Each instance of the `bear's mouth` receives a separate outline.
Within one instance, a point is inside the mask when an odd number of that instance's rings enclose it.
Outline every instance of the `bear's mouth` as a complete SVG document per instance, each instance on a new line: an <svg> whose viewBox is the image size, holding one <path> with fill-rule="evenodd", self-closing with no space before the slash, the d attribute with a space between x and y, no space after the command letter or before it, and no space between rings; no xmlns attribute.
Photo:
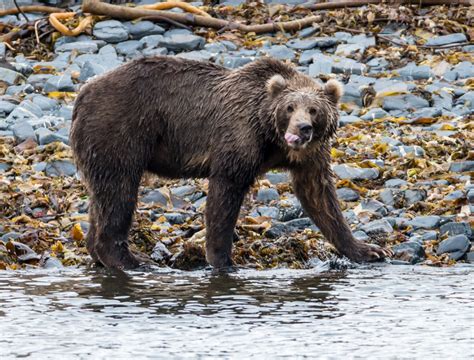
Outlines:
<svg viewBox="0 0 474 360"><path fill-rule="evenodd" d="M294 149L304 148L308 143L311 139L311 136L307 137L309 136L298 135L288 132L286 132L284 137L288 146Z"/></svg>

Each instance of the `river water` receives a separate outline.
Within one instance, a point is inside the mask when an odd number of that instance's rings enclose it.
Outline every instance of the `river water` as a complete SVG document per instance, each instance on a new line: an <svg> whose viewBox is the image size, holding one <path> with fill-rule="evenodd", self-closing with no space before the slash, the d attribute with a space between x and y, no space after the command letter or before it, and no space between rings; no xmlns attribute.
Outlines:
<svg viewBox="0 0 474 360"><path fill-rule="evenodd" d="M265 271L241 270L235 273L217 275L205 270L190 272L163 270L151 272L108 273L104 271L80 269L9 271L0 272L0 358L74 359L211 358L319 358L428 358L472 359L474 355L474 295L473 266L459 266L447 268L432 268L417 266L378 265L345 270L327 270L322 266L309 270L271 270Z"/></svg>

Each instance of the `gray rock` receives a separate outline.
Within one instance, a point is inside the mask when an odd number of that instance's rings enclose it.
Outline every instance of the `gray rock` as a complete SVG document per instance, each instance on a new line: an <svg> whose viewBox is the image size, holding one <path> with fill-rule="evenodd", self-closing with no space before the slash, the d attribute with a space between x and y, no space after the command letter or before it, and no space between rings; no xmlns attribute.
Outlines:
<svg viewBox="0 0 474 360"><path fill-rule="evenodd" d="M168 50L167 49L163 47L164 48L145 48L142 52L143 55L149 57L159 56L168 54Z"/></svg>
<svg viewBox="0 0 474 360"><path fill-rule="evenodd" d="M98 39L103 40L110 43L116 43L127 40L129 35L128 30L121 22L114 20L109 20L105 21L102 21L95 24L93 31L93 35Z"/></svg>
<svg viewBox="0 0 474 360"><path fill-rule="evenodd" d="M366 71L366 65L360 63L352 59L342 58L340 58L338 62L333 62L332 67L332 72L338 74L336 73L353 74L357 74L359 75Z"/></svg>
<svg viewBox="0 0 474 360"><path fill-rule="evenodd" d="M25 94L29 94L35 91L34 87L32 85L28 84L22 84L24 85L13 86L9 86L6 91L5 94L6 95L16 96Z"/></svg>
<svg viewBox="0 0 474 360"><path fill-rule="evenodd" d="M362 121L362 119L356 116L350 115L344 115L339 117L339 126L344 126L350 124L356 123Z"/></svg>
<svg viewBox="0 0 474 360"><path fill-rule="evenodd" d="M152 190L142 197L141 201L145 203L156 203L161 205L166 206L168 202L166 197L158 190Z"/></svg>
<svg viewBox="0 0 474 360"><path fill-rule="evenodd" d="M425 199L427 195L426 191L422 190L405 190L404 193L404 198L407 205L412 205L417 203Z"/></svg>
<svg viewBox="0 0 474 360"><path fill-rule="evenodd" d="M449 222L445 224L443 224L440 228L440 234L445 235L443 234L447 234L451 236L456 235L464 235L468 237L472 237L472 230L469 223L467 222Z"/></svg>
<svg viewBox="0 0 474 360"><path fill-rule="evenodd" d="M154 261L159 262L165 261L171 258L172 254L167 248L161 241L158 241L153 249L151 256L150 256Z"/></svg>
<svg viewBox="0 0 474 360"><path fill-rule="evenodd" d="M15 138L18 143L22 142L30 138L35 140L35 135L33 127L26 121L22 121L17 123L12 126L12 130Z"/></svg>
<svg viewBox="0 0 474 360"><path fill-rule="evenodd" d="M465 197L465 195L463 191L459 190L456 190L452 192L445 196L443 200L448 201L454 201L462 199L466 198Z"/></svg>
<svg viewBox="0 0 474 360"><path fill-rule="evenodd" d="M236 51L238 48L238 46L234 43L231 41L227 40L223 40L219 42L224 45L227 49L227 50L232 51Z"/></svg>
<svg viewBox="0 0 474 360"><path fill-rule="evenodd" d="M293 60L295 57L295 52L290 49L284 45L274 45L267 49L262 50L269 56L280 60Z"/></svg>
<svg viewBox="0 0 474 360"><path fill-rule="evenodd" d="M316 39L293 39L287 42L287 46L293 49L300 50L307 50L312 49L316 47L318 42Z"/></svg>
<svg viewBox="0 0 474 360"><path fill-rule="evenodd" d="M412 115L412 119L415 120L419 120L425 118L434 118L438 117L442 115L442 109L440 108L436 108L431 107L427 108L423 108L415 111Z"/></svg>
<svg viewBox="0 0 474 360"><path fill-rule="evenodd" d="M306 50L301 52L298 62L299 65L307 65L311 63L312 63L314 55L321 54L321 51L318 49L313 49L311 50Z"/></svg>
<svg viewBox="0 0 474 360"><path fill-rule="evenodd" d="M472 263L474 263L474 251L470 251L472 252L468 252L466 255L466 258L467 262Z"/></svg>
<svg viewBox="0 0 474 360"><path fill-rule="evenodd" d="M196 187L192 185L186 185L182 186L174 188L171 189L171 193L172 195L177 197L183 199L190 196L196 192Z"/></svg>
<svg viewBox="0 0 474 360"><path fill-rule="evenodd" d="M339 44L336 49L335 54L341 56L348 56L353 55L357 53L363 54L365 51L366 47L362 45L358 44Z"/></svg>
<svg viewBox="0 0 474 360"><path fill-rule="evenodd" d="M386 234L390 234L393 232L393 228L391 224L385 219L382 219L378 220L372 221L362 226L361 229L366 233L370 235L371 234L380 234L382 233Z"/></svg>
<svg viewBox="0 0 474 360"><path fill-rule="evenodd" d="M276 239L287 233L291 232L293 230L284 223L283 223L275 221L271 223L271 227L263 234L267 237L271 239Z"/></svg>
<svg viewBox="0 0 474 360"><path fill-rule="evenodd" d="M2 100L0 100L0 117L5 117L9 114L15 109L16 105L10 102Z"/></svg>
<svg viewBox="0 0 474 360"><path fill-rule="evenodd" d="M461 104L468 108L472 110L474 109L474 91L470 91L458 98L456 102L457 105Z"/></svg>
<svg viewBox="0 0 474 360"><path fill-rule="evenodd" d="M75 91L75 87L73 83L70 75L62 74L64 75L50 77L46 82L43 88L43 89L46 93L58 91L71 92Z"/></svg>
<svg viewBox="0 0 474 360"><path fill-rule="evenodd" d="M47 176L57 177L60 176L74 176L76 173L76 168L74 164L69 160L57 160L47 163L46 167L44 171Z"/></svg>
<svg viewBox="0 0 474 360"><path fill-rule="evenodd" d="M444 240L440 243L436 253L439 255L448 253L450 258L454 260L458 260L464 256L464 255L469 249L471 245L469 239L464 235L455 235Z"/></svg>
<svg viewBox="0 0 474 360"><path fill-rule="evenodd" d="M358 168L352 167L348 165L343 164L341 165L334 165L333 170L338 177L342 179L359 180L372 180L378 178L379 174L379 170L375 168Z"/></svg>
<svg viewBox="0 0 474 360"><path fill-rule="evenodd" d="M357 35L349 37L347 40L348 43L357 44L367 47L375 46L376 44L375 37L369 37L364 34L359 34L361 35Z"/></svg>
<svg viewBox="0 0 474 360"><path fill-rule="evenodd" d="M365 232L358 230L360 231L355 231L353 234L354 238L359 241L363 241L364 242L369 240L370 238Z"/></svg>
<svg viewBox="0 0 474 360"><path fill-rule="evenodd" d="M415 241L407 241L409 242L402 243L394 246L392 249L396 258L405 261L409 262L411 264L415 264L420 262L424 260L426 256L423 248L421 244Z"/></svg>
<svg viewBox="0 0 474 360"><path fill-rule="evenodd" d="M386 205L393 206L395 205L396 201L395 194L397 193L391 189L383 189L379 194L379 200Z"/></svg>
<svg viewBox="0 0 474 360"><path fill-rule="evenodd" d="M258 206L257 209L258 215L261 216L269 217L273 219L279 219L280 217L280 212L278 208L271 206Z"/></svg>
<svg viewBox="0 0 474 360"><path fill-rule="evenodd" d="M340 200L347 201L357 201L360 197L359 193L356 191L350 188L341 188L336 190L337 194L337 195Z"/></svg>
<svg viewBox="0 0 474 360"><path fill-rule="evenodd" d="M131 57L139 53L140 50L144 47L143 43L137 40L129 40L127 41L121 42L116 45L116 49L118 54L123 55L129 57Z"/></svg>
<svg viewBox="0 0 474 360"><path fill-rule="evenodd" d="M12 111L6 119L5 121L9 124L20 123L25 122L29 122L35 119L37 119L37 115L28 109L24 108L26 107L19 106Z"/></svg>
<svg viewBox="0 0 474 360"><path fill-rule="evenodd" d="M329 74L332 72L333 60L329 57L325 55L320 54L322 55L316 54L318 55L313 56L312 64L310 64L309 68L308 73L310 77L317 77L321 74Z"/></svg>
<svg viewBox="0 0 474 360"><path fill-rule="evenodd" d="M0 241L4 243L6 243L9 241L13 241L21 237L22 235L21 233L13 232L9 232L5 234L4 234L0 237Z"/></svg>
<svg viewBox="0 0 474 360"><path fill-rule="evenodd" d="M213 56L212 53L209 52L205 50L195 50L197 51L184 52L177 55L175 56L177 57L189 59L199 61L206 61L210 60Z"/></svg>
<svg viewBox="0 0 474 360"><path fill-rule="evenodd" d="M183 51L198 50L203 48L205 43L205 39L199 36L193 35L181 34L177 33L179 34L166 35L161 39L158 45L166 48L171 51Z"/></svg>
<svg viewBox="0 0 474 360"><path fill-rule="evenodd" d="M69 52L74 50L75 51L79 54L89 54L96 53L98 50L98 46L96 42L92 41L77 41L79 42L65 43L60 45L55 48L55 52L59 53L60 52Z"/></svg>
<svg viewBox="0 0 474 360"><path fill-rule="evenodd" d="M358 207L360 207L361 212L366 212L371 213L376 215L385 216L389 213L388 212L383 203L380 202L374 199L363 199L360 203Z"/></svg>
<svg viewBox="0 0 474 360"><path fill-rule="evenodd" d="M460 79L465 79L469 78L474 77L474 64L471 62L467 61L463 61L455 66L453 70L457 73L457 78Z"/></svg>
<svg viewBox="0 0 474 360"><path fill-rule="evenodd" d="M228 50L227 49L224 44L223 44L220 42L217 42L213 43L206 43L204 47L204 49L213 54L217 54L224 53Z"/></svg>
<svg viewBox="0 0 474 360"><path fill-rule="evenodd" d="M268 180L274 185L282 183L286 183L290 181L288 173L281 173L283 172L274 173L270 172L265 175L265 176L267 180Z"/></svg>
<svg viewBox="0 0 474 360"><path fill-rule="evenodd" d="M236 55L223 54L222 56L217 59L216 63L217 63L225 67L232 69L240 67L252 62L253 59L249 57L238 56Z"/></svg>
<svg viewBox="0 0 474 360"><path fill-rule="evenodd" d="M157 25L150 21L146 21L132 22L127 22L124 24L127 28L129 33L133 39L139 39L145 36L160 34L162 34L166 31L163 28Z"/></svg>
<svg viewBox="0 0 474 360"><path fill-rule="evenodd" d="M437 228L439 226L441 219L439 216L418 216L408 221L407 220L406 224L413 227L415 229L429 229L429 230Z"/></svg>
<svg viewBox="0 0 474 360"><path fill-rule="evenodd" d="M434 75L430 67L426 65L420 66L418 66L412 63L408 65L403 68L396 70L395 71L404 79L406 79L411 80L409 79L418 80L423 80L428 79Z"/></svg>
<svg viewBox="0 0 474 360"><path fill-rule="evenodd" d="M5 43L1 42L0 43L0 59L4 59L6 55L6 48Z"/></svg>
<svg viewBox="0 0 474 360"><path fill-rule="evenodd" d="M186 222L187 215L180 213L165 213L164 216L170 224L182 224Z"/></svg>
<svg viewBox="0 0 474 360"><path fill-rule="evenodd" d="M316 231L318 230L310 218L306 217L302 217L304 218L299 218L288 221L285 224L289 229L294 230L304 230L308 228L312 228L311 229Z"/></svg>
<svg viewBox="0 0 474 360"><path fill-rule="evenodd" d="M458 43L462 43L467 41L465 34L461 33L456 33L452 34L441 36L431 38L424 44L427 46L440 46Z"/></svg>
<svg viewBox="0 0 474 360"><path fill-rule="evenodd" d="M463 172L474 171L474 161L472 160L466 160L468 161L463 161L455 162L451 163L450 166L449 171L456 172Z"/></svg>
<svg viewBox="0 0 474 360"><path fill-rule="evenodd" d="M383 109L387 111L398 110L404 110L402 111L410 110L414 110L429 107L429 102L421 97L410 94L403 95L391 96L385 97L383 101Z"/></svg>
<svg viewBox="0 0 474 360"><path fill-rule="evenodd" d="M18 83L23 77L21 73L11 70L6 68L0 67L0 79L8 85L13 85Z"/></svg>
<svg viewBox="0 0 474 360"><path fill-rule="evenodd" d="M388 116L389 115L386 111L381 108L374 108L370 110L367 113L360 117L364 120L371 120L380 119Z"/></svg>
<svg viewBox="0 0 474 360"><path fill-rule="evenodd" d="M256 200L261 202L265 202L265 203L276 200L279 200L279 194L277 190L272 188L261 188L263 189L259 189L257 195Z"/></svg>
<svg viewBox="0 0 474 360"><path fill-rule="evenodd" d="M298 32L298 38L305 38L313 35L320 30L319 29L318 27L308 27L299 31Z"/></svg>

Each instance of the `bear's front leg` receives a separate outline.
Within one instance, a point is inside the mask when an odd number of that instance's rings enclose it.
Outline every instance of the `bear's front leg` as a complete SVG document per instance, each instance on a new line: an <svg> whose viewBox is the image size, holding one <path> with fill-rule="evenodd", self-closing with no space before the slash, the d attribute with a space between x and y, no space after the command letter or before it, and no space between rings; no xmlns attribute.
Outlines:
<svg viewBox="0 0 474 360"><path fill-rule="evenodd" d="M327 240L335 246L339 253L346 256L350 259L358 262L379 260L393 255L391 251L378 246L364 243L355 239L343 215L337 198L335 185L333 184L332 172L330 168L321 166L322 162L309 164L292 171L294 190L302 205L305 210L321 231ZM328 166L330 161L325 161Z"/></svg>
<svg viewBox="0 0 474 360"><path fill-rule="evenodd" d="M219 177L209 179L209 184L206 208L206 257L209 264L216 268L227 268L233 265L231 257L233 235L235 226L243 199L248 187L237 184L231 180Z"/></svg>

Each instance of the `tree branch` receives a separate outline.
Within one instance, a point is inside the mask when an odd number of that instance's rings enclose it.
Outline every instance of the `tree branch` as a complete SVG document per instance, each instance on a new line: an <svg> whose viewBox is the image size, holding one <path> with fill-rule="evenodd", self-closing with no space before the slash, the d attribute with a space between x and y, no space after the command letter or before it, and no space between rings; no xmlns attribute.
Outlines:
<svg viewBox="0 0 474 360"><path fill-rule="evenodd" d="M418 5L423 6L446 5L464 5L469 6L473 4L472 0L387 0L354 0L350 1L345 1L333 3L305 3L297 6L293 9L303 8L315 11L316 10L328 10L353 7L358 7L366 5L376 4L395 5Z"/></svg>

